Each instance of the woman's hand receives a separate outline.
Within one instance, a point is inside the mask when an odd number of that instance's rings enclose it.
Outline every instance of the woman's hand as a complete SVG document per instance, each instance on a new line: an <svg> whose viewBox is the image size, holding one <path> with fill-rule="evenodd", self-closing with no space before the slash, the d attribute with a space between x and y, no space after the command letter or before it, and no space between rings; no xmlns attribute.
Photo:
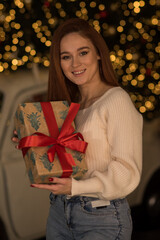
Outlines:
<svg viewBox="0 0 160 240"><path fill-rule="evenodd" d="M49 181L54 184L32 184L31 187L35 187L41 189L45 189L51 191L53 194L58 195L62 194L66 195L70 195L71 194L71 190L72 182L71 178L59 178L53 177L55 178L50 178Z"/></svg>
<svg viewBox="0 0 160 240"><path fill-rule="evenodd" d="M12 142L18 144L15 146L18 150L18 145L19 141L17 133L16 129L15 131L14 129L13 134L14 136L11 138Z"/></svg>

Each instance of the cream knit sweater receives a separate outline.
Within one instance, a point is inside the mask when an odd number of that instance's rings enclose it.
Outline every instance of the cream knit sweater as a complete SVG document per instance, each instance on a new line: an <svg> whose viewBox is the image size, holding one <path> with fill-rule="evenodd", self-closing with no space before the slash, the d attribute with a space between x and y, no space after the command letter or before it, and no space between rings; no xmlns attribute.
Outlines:
<svg viewBox="0 0 160 240"><path fill-rule="evenodd" d="M78 195L95 197L100 199L111 200L125 197L135 189L139 183L142 169L142 128L143 122L141 114L135 108L128 94L120 87L114 87L109 90L88 108L79 111L76 117L75 122L77 130L83 134L85 140L88 144L87 150L85 156L86 162L88 166L88 171L82 180L78 180L72 179L72 196Z"/></svg>

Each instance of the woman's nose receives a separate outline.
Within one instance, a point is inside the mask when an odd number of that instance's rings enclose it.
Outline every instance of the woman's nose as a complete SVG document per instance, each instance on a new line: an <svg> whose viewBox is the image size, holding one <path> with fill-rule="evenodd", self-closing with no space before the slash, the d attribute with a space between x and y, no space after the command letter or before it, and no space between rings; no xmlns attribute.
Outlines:
<svg viewBox="0 0 160 240"><path fill-rule="evenodd" d="M81 64L79 58L77 57L73 57L72 60L72 66L75 67L79 66Z"/></svg>

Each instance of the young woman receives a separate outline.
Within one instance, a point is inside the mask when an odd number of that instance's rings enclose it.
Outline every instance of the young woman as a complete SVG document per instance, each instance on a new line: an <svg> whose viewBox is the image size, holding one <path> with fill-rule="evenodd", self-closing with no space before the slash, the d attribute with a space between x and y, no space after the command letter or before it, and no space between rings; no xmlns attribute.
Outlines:
<svg viewBox="0 0 160 240"><path fill-rule="evenodd" d="M78 181L72 178L50 178L52 185L40 184L33 184L32 187L47 189L51 191L50 197L51 205L47 225L47 240L69 240L73 239L78 240L127 240L131 239L132 227L132 221L128 204L126 198L137 186L140 180L142 165L142 117L135 108L128 94L118 85L110 59L109 51L104 40L101 35L84 20L80 19L71 19L66 21L55 31L51 48L51 56L50 63L48 92L49 100L66 100L80 103L80 109L76 117L75 122L77 131L81 132L88 144L85 158L88 166L88 170L83 179ZM14 138L15 143L18 140Z"/></svg>

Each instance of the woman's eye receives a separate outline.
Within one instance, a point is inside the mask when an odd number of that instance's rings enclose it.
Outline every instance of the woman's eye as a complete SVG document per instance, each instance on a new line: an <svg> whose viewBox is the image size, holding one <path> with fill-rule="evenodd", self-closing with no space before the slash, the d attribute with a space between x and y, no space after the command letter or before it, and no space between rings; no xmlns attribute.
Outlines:
<svg viewBox="0 0 160 240"><path fill-rule="evenodd" d="M79 54L82 56L83 56L89 53L86 51L84 51Z"/></svg>
<svg viewBox="0 0 160 240"><path fill-rule="evenodd" d="M71 57L67 56L62 56L61 59L66 60L67 60Z"/></svg>

